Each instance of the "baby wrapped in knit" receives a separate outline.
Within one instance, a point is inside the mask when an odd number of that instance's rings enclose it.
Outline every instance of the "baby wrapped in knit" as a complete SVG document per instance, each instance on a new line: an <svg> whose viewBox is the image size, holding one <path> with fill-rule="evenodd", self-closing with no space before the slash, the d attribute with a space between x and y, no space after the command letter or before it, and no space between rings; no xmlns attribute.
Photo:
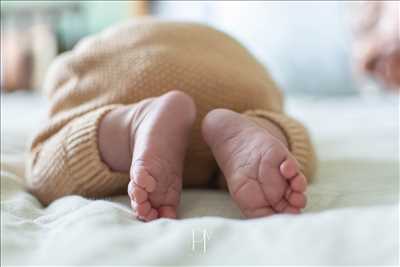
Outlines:
<svg viewBox="0 0 400 267"><path fill-rule="evenodd" d="M28 180L29 189L46 205L60 197L76 194L86 197L97 198L126 193L129 195L133 212L138 219L149 221L158 218L176 218L182 187L228 189L234 201L247 218L260 217L280 213L299 213L306 204L305 192L307 181L314 171L315 158L308 134L301 124L284 113L281 93L262 65L239 43L223 33L208 27L192 23L164 22L151 19L144 19L115 26L101 33L83 40L72 51L65 53L55 60L47 76L45 87L51 102L47 122L35 137L31 145Z"/></svg>

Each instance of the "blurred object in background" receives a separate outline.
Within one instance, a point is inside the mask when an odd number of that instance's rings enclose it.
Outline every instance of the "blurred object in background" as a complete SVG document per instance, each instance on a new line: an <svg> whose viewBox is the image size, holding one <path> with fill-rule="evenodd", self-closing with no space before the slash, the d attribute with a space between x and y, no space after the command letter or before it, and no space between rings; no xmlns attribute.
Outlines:
<svg viewBox="0 0 400 267"><path fill-rule="evenodd" d="M2 24L1 37L1 89L7 92L29 87L31 78L32 60L28 42L29 42L26 37L27 35L12 29L4 29Z"/></svg>
<svg viewBox="0 0 400 267"><path fill-rule="evenodd" d="M285 93L318 96L334 96L355 94L359 91L367 94L370 88L377 92L382 92L384 86L388 88L398 88L399 76L397 67L400 63L398 30L399 24L399 2L370 2L364 3L339 1L148 1L1 1L2 49L2 87L4 91L20 89L35 88L39 91L48 66L57 54L70 50L81 38L100 31L112 25L134 17L148 15L175 20L193 21L208 24L228 33L240 41L265 65ZM362 6L355 11L349 7L354 5ZM357 25L352 32L350 19ZM354 68L355 62L363 68ZM355 76L353 69L359 70Z"/></svg>
<svg viewBox="0 0 400 267"><path fill-rule="evenodd" d="M382 87L388 90L393 91L400 92L400 19L399 15L400 11L400 2L396 1L363 1L361 2L355 2L353 7L355 15L354 26L354 41L353 52L355 60L355 70L358 75L362 90L369 92L373 90L378 90Z"/></svg>
<svg viewBox="0 0 400 267"><path fill-rule="evenodd" d="M79 12L79 6L73 3L51 4L48 2L22 2L8 2L2 3L1 14L2 38L4 37L4 43L2 43L2 57L1 68L3 73L2 77L1 86L2 90L6 92L15 90L40 88L46 73L48 67L57 54L57 46L55 25L57 25L64 14L70 12Z"/></svg>
<svg viewBox="0 0 400 267"><path fill-rule="evenodd" d="M41 88L48 67L56 56L57 54L57 43L55 35L53 30L51 26L47 23L41 22L37 22L32 26L31 31L31 36L32 44L31 42L32 60L31 81L30 88L34 88L38 89Z"/></svg>
<svg viewBox="0 0 400 267"><path fill-rule="evenodd" d="M71 49L83 37L101 30L120 21L133 17L147 15L149 11L149 1L143 1L17 1L1 1L1 88L3 92L32 89L40 91L47 69L53 60L58 54Z"/></svg>
<svg viewBox="0 0 400 267"><path fill-rule="evenodd" d="M351 33L346 12L348 4L344 1L186 1L156 1L152 2L155 15L167 18L183 20L193 20L210 24L232 35L245 45L267 68L283 90L287 93L294 94L325 96L349 95L357 92L351 69Z"/></svg>
<svg viewBox="0 0 400 267"><path fill-rule="evenodd" d="M138 0L136 1L129 1L129 5L131 18L132 17L145 16L150 14L150 5L149 0Z"/></svg>

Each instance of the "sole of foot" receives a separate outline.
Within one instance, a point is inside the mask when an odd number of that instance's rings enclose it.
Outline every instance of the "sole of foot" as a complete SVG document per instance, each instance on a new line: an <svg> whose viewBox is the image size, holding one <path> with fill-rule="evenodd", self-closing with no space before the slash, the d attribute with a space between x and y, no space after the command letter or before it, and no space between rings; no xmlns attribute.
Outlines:
<svg viewBox="0 0 400 267"><path fill-rule="evenodd" d="M132 118L132 124L131 131L133 152L130 173L131 180L128 186L128 193L131 199L132 208L138 219L145 221L150 221L159 218L176 218L182 186L182 182L183 164L187 148L192 127L196 117L196 111L194 102L189 96L179 91L171 91L159 97L154 98L151 102L146 102L146 107L139 109L142 114L135 114Z"/></svg>
<svg viewBox="0 0 400 267"><path fill-rule="evenodd" d="M210 147L226 180L231 196L246 217L250 218L263 217L278 213L287 213L298 214L306 204L305 192L307 185L306 177L301 173L297 162L284 143L275 136L268 130L268 126L263 127L255 123L247 116L226 109L216 109L207 114L202 123L202 131L204 139Z"/></svg>

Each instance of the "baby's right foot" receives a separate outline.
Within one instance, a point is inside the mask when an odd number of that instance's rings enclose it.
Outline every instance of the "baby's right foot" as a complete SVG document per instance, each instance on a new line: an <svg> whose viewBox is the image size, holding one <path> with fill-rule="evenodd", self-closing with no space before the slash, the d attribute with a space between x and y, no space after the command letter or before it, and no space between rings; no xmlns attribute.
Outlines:
<svg viewBox="0 0 400 267"><path fill-rule="evenodd" d="M114 110L105 116L112 120L113 113L123 112L130 123L130 144L131 150L130 157L130 175L131 179L128 186L128 194L131 199L131 206L136 216L141 220L148 221L161 217L176 218L182 185L183 164L192 126L195 120L196 112L194 103L188 95L178 91L171 91L159 97L144 100L129 107L124 107L119 111ZM125 161L120 165L128 165Z"/></svg>
<svg viewBox="0 0 400 267"><path fill-rule="evenodd" d="M195 105L191 98L182 92L173 91L156 98L143 109L141 114L135 116L132 125L133 152L132 163L130 171L131 180L128 187L128 191L131 198L132 207L140 219L148 221L161 217L172 218L177 218L177 207L179 203L182 183L183 164L191 130L193 124L195 119Z"/></svg>

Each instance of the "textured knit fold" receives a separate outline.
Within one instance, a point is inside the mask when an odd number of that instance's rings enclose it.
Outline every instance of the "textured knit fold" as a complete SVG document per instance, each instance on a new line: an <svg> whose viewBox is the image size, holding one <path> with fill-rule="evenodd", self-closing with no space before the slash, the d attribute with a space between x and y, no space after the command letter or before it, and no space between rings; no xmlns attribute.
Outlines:
<svg viewBox="0 0 400 267"><path fill-rule="evenodd" d="M29 169L31 172L29 175L28 185L31 191L45 204L46 204L59 197L71 194L79 194L86 197L95 197L112 195L124 189L120 182L115 182L115 180L122 180L127 184L129 180L127 174L120 173L111 171L103 162L100 156L97 139L97 133L99 122L103 116L116 107L116 105L109 105L90 112L69 122L64 128L42 143L37 145L33 150Z"/></svg>

